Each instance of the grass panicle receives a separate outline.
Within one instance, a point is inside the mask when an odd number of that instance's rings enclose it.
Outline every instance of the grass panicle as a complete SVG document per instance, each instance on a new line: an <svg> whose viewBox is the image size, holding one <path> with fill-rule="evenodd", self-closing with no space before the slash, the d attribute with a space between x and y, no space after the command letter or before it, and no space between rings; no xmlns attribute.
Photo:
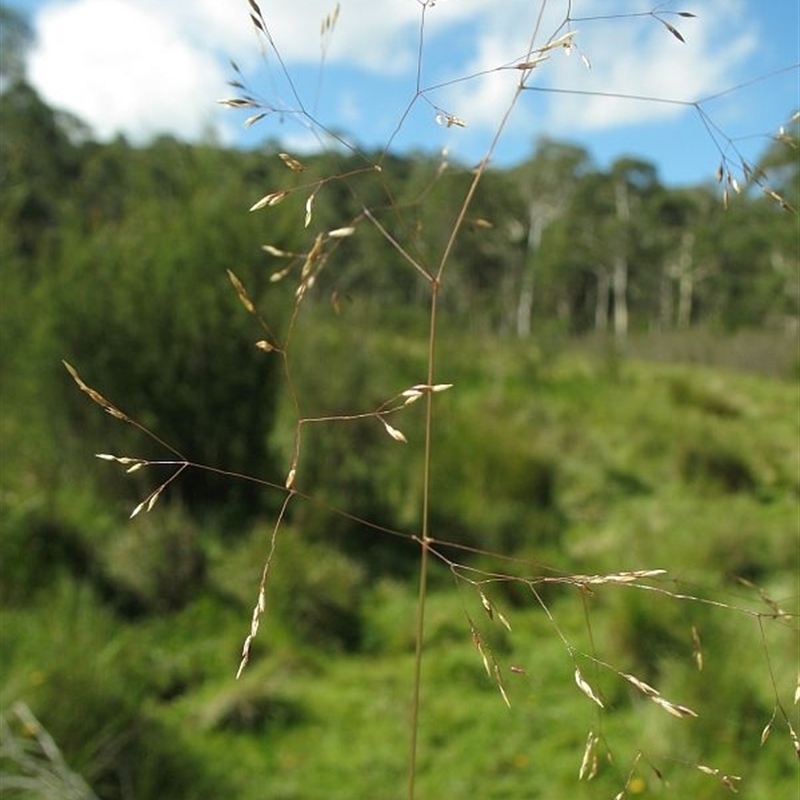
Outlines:
<svg viewBox="0 0 800 800"><path fill-rule="evenodd" d="M674 22L689 23L695 14L655 7L650 11L614 17L575 17L568 1L558 27L546 32L542 23L546 2L536 3L531 18L528 52L509 56L492 71L512 76L517 88L453 210L452 224L439 249L420 247L415 227L418 204L399 200L381 165L413 107L430 107L434 123L451 129L469 125L470 109L444 110L435 103L436 92L457 82L475 81L480 75L464 75L442 85L425 87L426 21L439 10L432 0L419 3L417 83L384 149L375 156L365 156L357 144L316 117L324 63L339 22L355 11L351 4L336 4L320 24L321 63L316 97L306 103L281 55L282 43L272 37L268 16L254 0L248 0L251 24L290 88L292 106L280 107L253 92L235 63L232 85L240 94L218 101L232 109L248 111L245 127L257 126L276 113L290 113L319 139L364 159L360 171L315 177L307 164L285 151L277 154L286 167L287 186L270 186L248 209L265 212L297 196L303 197L296 223L308 242L305 252L291 252L271 244L262 245L264 252L282 264L269 278L274 284L292 275L297 284L283 330L272 328L260 315L257 298L230 269L227 275L244 310L252 316L262 334L254 345L271 358L279 358L294 427L283 479L265 480L190 461L87 384L69 363L64 365L80 390L111 416L133 426L177 457L175 461L155 462L134 456L98 455L101 460L118 463L131 473L156 465L172 465L174 472L134 507L131 517L151 510L170 484L186 469L211 470L231 478L255 481L280 497L236 677L240 678L254 658L253 646L269 608L270 576L281 567L281 537L290 507L320 505L330 514L369 529L374 535L397 538L418 551L418 595L414 626L415 650L409 684L410 751L408 757L408 799L415 798L424 713L423 694L427 603L432 570L441 566L464 596L464 635L471 640L479 665L508 708L515 704L510 682L536 674L535 646L529 663L505 663L504 650L493 645L496 635L526 637L501 611L505 597L521 595L541 609L551 632L566 648L564 671L595 708L597 723L588 733L577 773L578 781L592 781L615 757L603 723L620 690L606 679L606 672L683 725L703 714L703 709L675 702L623 664L615 667L601 657L603 632L593 630L590 613L586 620L587 645L558 621L549 598L552 591L570 592L583 601L614 592L636 592L655 604L707 609L756 622L759 628L776 711L761 732L763 747L780 718L785 722L795 749L798 741L783 699L782 675L772 675L772 655L764 625L798 626L796 616L752 581L742 586L749 599L741 601L680 579L653 563L593 574L572 573L497 551L486 550L440 535L432 520L438 499L433 493L439 413L448 414L442 395L460 390L440 377L449 368L446 361L440 365L440 300L448 291L448 270L457 269L453 249L466 229L486 233L494 224L477 213L476 199L498 141L517 106L551 90L536 82L543 70L557 70L557 57L580 47L580 32L573 25L587 26L626 16L660 24L680 44L688 37ZM417 332L426 354L424 371L406 389L389 389L387 400L373 405L354 390L353 409L332 413L305 413L315 399L297 395L293 366L305 299L315 291L323 270L340 256L340 249L350 238L377 234L422 286L430 311L426 329ZM377 422L387 441L408 445L401 452L419 460L420 504L413 530L393 529L307 493L302 449L310 426L330 430L364 421ZM698 100L637 96L631 102L673 103L695 111L721 157L716 175L724 204L753 184L782 207L790 206L714 121L707 107L717 95ZM331 228L322 212L331 185L359 194L364 185L354 179L368 179L370 190L356 219L338 219ZM616 798L632 796L643 786L640 771L648 763L659 777L658 754L638 752ZM709 671L699 626L690 624L687 651L698 676ZM735 793L742 778L696 761L693 767ZM483 612L480 625L468 611L475 594ZM422 190L428 192L441 177L441 168ZM603 93L572 90L572 94L596 96ZM327 221L322 230L314 230L320 216ZM735 92L746 84L736 84L725 91ZM580 53L586 68L592 67L587 56ZM800 680L793 701L800 697Z"/></svg>

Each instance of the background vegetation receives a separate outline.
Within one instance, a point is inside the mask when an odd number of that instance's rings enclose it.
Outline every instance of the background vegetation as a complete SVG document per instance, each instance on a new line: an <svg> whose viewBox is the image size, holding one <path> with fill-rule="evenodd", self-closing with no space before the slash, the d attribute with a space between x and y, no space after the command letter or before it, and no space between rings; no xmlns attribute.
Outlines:
<svg viewBox="0 0 800 800"><path fill-rule="evenodd" d="M9 798L37 796L15 785L23 762L11 745L23 743L36 764L54 764L36 749L31 709L85 785L73 796L108 798L399 798L405 779L418 546L412 540L421 499L422 416L414 405L396 418L409 443L396 447L372 418L304 429L302 502L292 506L282 530L261 631L243 679L233 681L282 490L193 468L166 490L156 512L127 521L130 510L166 475L151 467L129 475L91 457L99 451L159 460L175 454L88 404L60 363L69 360L91 386L193 461L282 486L292 454L296 397L306 418L372 409L425 375L427 294L376 225L362 224L333 250L293 327L291 395L279 360L252 347L263 333L243 310L225 274L233 269L273 331L289 326L296 286L269 276L298 260L259 250L260 242L290 255L308 250L301 192L261 215L243 213L268 188L286 186L288 169L271 143L252 153L162 139L145 148L95 142L79 122L49 108L17 74L0 95L0 311L2 472L0 476L2 780ZM763 178L795 208L800 207L797 152L778 142L764 151L762 172L723 210L717 185L665 188L651 163L626 157L604 173L574 144L540 140L528 161L513 169L489 171L472 207L442 298L439 352L442 377L458 389L437 397L431 533L481 593L437 562L430 578L418 771L420 797L611 797L625 788L630 796L722 797L734 786L747 798L787 797L799 778L787 721L798 731L796 704L800 450L798 219L757 188ZM362 221L364 207L419 254L439 251L453 226L453 199L464 195L470 171L428 156L383 157L381 182L363 168L371 157L326 154L305 160L302 185L353 172L318 189L313 228L323 231ZM648 588L560 583L560 577L654 568L668 570ZM614 670L634 675L701 716L675 720ZM598 771L592 782L576 782L590 730ZM584 677L606 706L602 711L574 685L575 652ZM502 669L507 707L480 656Z"/></svg>

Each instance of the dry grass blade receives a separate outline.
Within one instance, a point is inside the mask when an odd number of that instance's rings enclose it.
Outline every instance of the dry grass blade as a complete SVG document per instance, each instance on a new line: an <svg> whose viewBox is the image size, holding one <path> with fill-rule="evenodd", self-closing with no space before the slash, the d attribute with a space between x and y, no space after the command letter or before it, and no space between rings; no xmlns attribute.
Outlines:
<svg viewBox="0 0 800 800"><path fill-rule="evenodd" d="M115 406L98 392L87 385L80 377L76 370L66 361L61 361L79 388L108 413L112 416L123 421L130 422L130 418Z"/></svg>

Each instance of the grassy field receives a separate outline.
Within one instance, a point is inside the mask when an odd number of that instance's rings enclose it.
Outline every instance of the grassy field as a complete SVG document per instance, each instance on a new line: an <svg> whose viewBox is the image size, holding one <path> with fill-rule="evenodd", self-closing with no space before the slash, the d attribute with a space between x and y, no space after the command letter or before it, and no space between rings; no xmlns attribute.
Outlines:
<svg viewBox="0 0 800 800"><path fill-rule="evenodd" d="M732 786L753 800L789 797L799 778L787 721L800 730L793 696L797 680L800 465L800 393L797 382L704 366L594 356L568 349L555 356L519 343L488 342L469 348L456 335L442 340L443 379L455 385L437 404L432 516L437 550L459 566L433 565L424 648L418 791L419 798L728 797ZM4 403L2 676L1 709L26 702L61 747L67 763L103 798L240 798L244 800L399 798L405 796L416 603L415 548L409 540L355 527L337 511L355 509L408 533L418 507L420 420L411 413L396 418L410 442L402 451L356 428L357 446L342 431L308 440L312 503L300 504L280 533L264 621L242 680L233 680L274 521L265 515L232 534L213 513L204 521L169 501L129 523L131 493L111 484L88 442L82 464L65 467L43 452L31 453ZM368 374L366 391L375 393L415 363L415 353L396 342L378 340L374 351L365 346L324 402L335 403ZM563 580L569 576L658 569L666 572L628 585ZM313 396L318 373L297 369L301 396ZM671 714L625 675L652 686L683 718ZM385 352L392 346L402 353L389 369ZM6 777L17 768L7 756L0 761ZM288 438L278 432L273 445L280 453Z"/></svg>

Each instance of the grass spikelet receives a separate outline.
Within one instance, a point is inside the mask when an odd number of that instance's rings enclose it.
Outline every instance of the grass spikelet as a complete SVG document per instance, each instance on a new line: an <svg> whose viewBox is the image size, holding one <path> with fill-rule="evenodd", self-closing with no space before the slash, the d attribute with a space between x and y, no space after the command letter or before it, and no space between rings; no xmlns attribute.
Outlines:
<svg viewBox="0 0 800 800"><path fill-rule="evenodd" d="M266 112L260 112L247 118L246 118L243 125L246 129L251 127L262 119L267 116Z"/></svg>
<svg viewBox="0 0 800 800"><path fill-rule="evenodd" d="M659 696L659 693L656 689L645 682L628 673L620 673L620 675L628 681L648 697Z"/></svg>
<svg viewBox="0 0 800 800"><path fill-rule="evenodd" d="M760 746L763 746L765 744L771 733L775 717L775 713L774 711L772 717L763 729L760 738Z"/></svg>
<svg viewBox="0 0 800 800"><path fill-rule="evenodd" d="M570 47L574 38L578 32L577 30L571 30L563 35L550 41L539 49L540 54L544 52L561 47Z"/></svg>
<svg viewBox="0 0 800 800"><path fill-rule="evenodd" d="M296 159L287 153L282 152L277 155L291 171L298 173L302 172L306 170L306 166Z"/></svg>
<svg viewBox="0 0 800 800"><path fill-rule="evenodd" d="M499 664L494 660L494 679L503 700L507 707L510 708L511 704L503 683L501 670Z"/></svg>
<svg viewBox="0 0 800 800"><path fill-rule="evenodd" d="M533 59L518 63L519 64L514 65L514 68L521 71L528 71L533 69L543 62L549 60L550 56L543 54L541 54Z"/></svg>
<svg viewBox="0 0 800 800"><path fill-rule="evenodd" d="M448 128L454 127L458 127L462 128L466 127L466 122L461 118L455 115L439 112L436 116L436 121L438 125Z"/></svg>
<svg viewBox="0 0 800 800"><path fill-rule="evenodd" d="M698 715L695 711L688 707L681 705L672 703L668 701L660 695L656 695L649 698L655 703L672 715L678 718L693 717L697 717Z"/></svg>
<svg viewBox="0 0 800 800"><path fill-rule="evenodd" d="M292 255L292 254L271 245L262 245L262 250L273 256L278 257L287 257Z"/></svg>
<svg viewBox="0 0 800 800"><path fill-rule="evenodd" d="M704 664L701 640L697 628L693 625L691 629L692 644L693 658L698 669L698 671L702 671Z"/></svg>
<svg viewBox="0 0 800 800"><path fill-rule="evenodd" d="M99 405L108 413L112 416L123 421L130 422L130 418L116 407L101 394L87 385L80 377L76 370L66 361L61 361L79 388L92 399L95 403Z"/></svg>
<svg viewBox="0 0 800 800"><path fill-rule="evenodd" d="M407 443L407 440L405 436L401 431L397 429L392 426L381 417L381 421L386 431L390 437L396 441L403 443Z"/></svg>
<svg viewBox="0 0 800 800"><path fill-rule="evenodd" d="M679 30L665 20L661 20L662 23L669 32L677 39L682 43L685 43L685 39Z"/></svg>
<svg viewBox="0 0 800 800"><path fill-rule="evenodd" d="M305 210L304 227L308 227L310 225L312 217L313 207L316 195L316 191L307 198L305 206Z"/></svg>
<svg viewBox="0 0 800 800"><path fill-rule="evenodd" d="M236 275L228 268L227 273L229 278L242 304L249 313L255 314L256 310L254 305L250 299L243 285Z"/></svg>
<svg viewBox="0 0 800 800"><path fill-rule="evenodd" d="M480 654L485 671L490 678L492 677L492 671L490 667L489 659L483 645L482 637L475 627L471 625L471 634L473 643Z"/></svg>
<svg viewBox="0 0 800 800"><path fill-rule="evenodd" d="M696 768L705 774L715 777L727 788L734 793L738 793L738 788L737 784L743 779L739 776L723 774L719 769L710 767L702 764L696 764Z"/></svg>
<svg viewBox="0 0 800 800"><path fill-rule="evenodd" d="M585 780L590 781L596 776L598 768L597 749L599 738L590 730L587 738L579 771L579 780Z"/></svg>
<svg viewBox="0 0 800 800"><path fill-rule="evenodd" d="M787 718L787 725L789 729L790 738L792 740L796 756L800 759L800 738Z"/></svg>
<svg viewBox="0 0 800 800"><path fill-rule="evenodd" d="M245 97L246 98L225 98L216 100L218 104L227 106L233 108L254 108L258 106L258 103L254 99Z"/></svg>
<svg viewBox="0 0 800 800"><path fill-rule="evenodd" d="M328 231L327 236L332 239L337 239L344 238L352 236L355 231L355 227L347 226Z"/></svg>
<svg viewBox="0 0 800 800"><path fill-rule="evenodd" d="M161 495L164 486L162 485L155 490L146 498L135 507L131 513L129 518L131 519L135 517L143 510L150 512Z"/></svg>
<svg viewBox="0 0 800 800"><path fill-rule="evenodd" d="M265 195L250 207L249 210L251 212L276 205L283 201L288 194L288 191L279 191L275 192L272 192Z"/></svg>
<svg viewBox="0 0 800 800"><path fill-rule="evenodd" d="M574 674L574 678L577 685L586 696L594 702L601 708L605 708L603 703L583 677L579 668L576 666Z"/></svg>
<svg viewBox="0 0 800 800"><path fill-rule="evenodd" d="M481 599L482 604L490 620L493 620L494 614L492 606L490 602L486 596L483 591L479 590L479 594Z"/></svg>

